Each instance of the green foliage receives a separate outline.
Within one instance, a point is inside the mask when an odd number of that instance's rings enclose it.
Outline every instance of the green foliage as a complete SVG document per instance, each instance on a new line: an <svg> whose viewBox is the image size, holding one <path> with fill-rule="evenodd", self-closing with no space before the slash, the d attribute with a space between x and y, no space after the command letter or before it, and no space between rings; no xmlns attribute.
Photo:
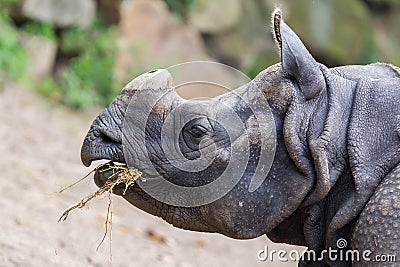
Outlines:
<svg viewBox="0 0 400 267"><path fill-rule="evenodd" d="M91 49L92 49L105 54L115 51L115 47L114 42L116 35L116 27L105 27L99 18L95 18L91 27L87 28L83 28L77 27L68 29L63 32L61 38L61 50L65 52L74 53L83 53Z"/></svg>
<svg viewBox="0 0 400 267"><path fill-rule="evenodd" d="M251 79L255 78L256 76L268 66L269 66L275 63L280 60L277 57L276 53L261 53L254 61L254 62L244 70L244 73Z"/></svg>
<svg viewBox="0 0 400 267"><path fill-rule="evenodd" d="M23 81L25 77L27 62L27 56L25 52L22 48L20 42L18 31L9 18L4 14L0 13L0 77L0 86L4 80L19 81Z"/></svg>
<svg viewBox="0 0 400 267"><path fill-rule="evenodd" d="M15 5L16 5L22 2L24 0L1 0L0 3L0 14L1 12L4 16L7 12L7 9L12 6Z"/></svg>
<svg viewBox="0 0 400 267"><path fill-rule="evenodd" d="M61 46L61 50L68 53L80 53L86 50L87 48L89 36L87 36L91 33L90 30L81 28L71 28L73 29L68 29L64 32L63 32L60 45Z"/></svg>
<svg viewBox="0 0 400 267"><path fill-rule="evenodd" d="M84 80L77 71L73 68L68 68L63 74L60 86L63 94L63 102L69 106L75 108L80 108L89 106L98 105L102 104L100 97L97 93L93 83L89 80Z"/></svg>
<svg viewBox="0 0 400 267"><path fill-rule="evenodd" d="M52 99L56 101L60 101L62 100L62 96L59 91L57 82L51 77L46 77L36 88L36 90L43 95Z"/></svg>
<svg viewBox="0 0 400 267"><path fill-rule="evenodd" d="M198 1L199 0L164 0L171 12L177 15L184 20L186 20L187 16L188 9Z"/></svg>
<svg viewBox="0 0 400 267"><path fill-rule="evenodd" d="M114 89L114 78L113 74L114 70L115 54L115 37L116 29L112 27L105 28L97 19L90 28L74 28L64 31L61 37L60 44L60 48L63 53L75 55L69 62L68 66L64 69L60 78L56 81L53 79L46 79L38 86L37 90L41 93L62 102L71 107L76 108L99 105L104 106L110 103L117 93Z"/></svg>
<svg viewBox="0 0 400 267"><path fill-rule="evenodd" d="M377 47L375 43L374 37L374 33L373 31L369 31L367 35L367 37L364 43L365 43L365 46L363 56L361 60L361 63L368 64L380 61L379 56L377 51Z"/></svg>
<svg viewBox="0 0 400 267"><path fill-rule="evenodd" d="M27 23L23 26L23 30L31 34L40 36L45 37L53 41L56 41L56 36L55 32L54 27L52 24L48 23L41 23L32 21Z"/></svg>
<svg viewBox="0 0 400 267"><path fill-rule="evenodd" d="M2 7L13 4L18 4L24 1L22 0L3 0L0 2L0 6Z"/></svg>

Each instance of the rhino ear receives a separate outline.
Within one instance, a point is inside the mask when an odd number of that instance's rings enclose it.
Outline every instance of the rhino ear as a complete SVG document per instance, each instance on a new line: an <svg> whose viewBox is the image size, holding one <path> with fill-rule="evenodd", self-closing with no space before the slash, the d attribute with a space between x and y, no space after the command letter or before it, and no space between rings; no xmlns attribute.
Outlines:
<svg viewBox="0 0 400 267"><path fill-rule="evenodd" d="M306 48L299 38L287 24L282 20L281 12L278 8L273 14L274 37L280 49L281 55L282 66L285 71L296 80L305 99L309 100L318 95L320 91L326 89L325 80L321 70L320 69L318 64Z"/></svg>

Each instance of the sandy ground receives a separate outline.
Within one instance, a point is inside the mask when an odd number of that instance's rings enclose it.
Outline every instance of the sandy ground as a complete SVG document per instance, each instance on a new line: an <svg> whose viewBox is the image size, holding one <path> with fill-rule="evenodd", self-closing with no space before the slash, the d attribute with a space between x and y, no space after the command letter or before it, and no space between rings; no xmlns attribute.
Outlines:
<svg viewBox="0 0 400 267"><path fill-rule="evenodd" d="M247 241L238 241L216 234L195 233L174 228L160 219L147 214L131 206L119 197L114 197L112 260L110 262L109 241L108 238L97 252L96 249L103 235L105 229L104 225L108 201L107 197L97 199L84 209L70 213L67 221L57 224L57 219L65 209L96 189L91 179L61 194L56 192L89 171L80 163L79 152L82 140L97 111L78 113L52 105L45 100L26 90L19 88L11 87L0 91L0 256L0 266L182 266L297 266L292 262L260 262L257 258L257 252L267 244L271 250L283 248L269 242L265 236ZM283 246L288 252L290 247Z"/></svg>

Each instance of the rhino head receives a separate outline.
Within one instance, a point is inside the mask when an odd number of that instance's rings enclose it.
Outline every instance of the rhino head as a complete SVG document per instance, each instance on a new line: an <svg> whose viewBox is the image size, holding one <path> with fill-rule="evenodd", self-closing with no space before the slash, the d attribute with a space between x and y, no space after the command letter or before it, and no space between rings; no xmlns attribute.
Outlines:
<svg viewBox="0 0 400 267"><path fill-rule="evenodd" d="M108 107L100 113L93 123L84 141L81 152L82 163L88 167L94 160L105 159L130 165L143 172L146 182L139 181L124 194L117 192L133 205L147 212L160 217L177 227L198 231L220 233L230 237L241 239L253 238L269 232L297 209L313 185L313 181L307 177L290 154L285 143L284 123L285 115L294 97L309 100L323 90L325 82L319 66L292 30L281 20L280 12L274 14L275 36L282 53L282 63L271 66L246 85L212 99L187 101L179 96L174 89L172 77L167 70L156 70L141 75L128 84ZM163 201L151 194L144 187L154 187L163 180L187 189L205 186L217 180L228 167L234 170L225 175L229 190L220 194L218 198L204 201L197 191L179 192L158 185L158 191L167 197L169 201ZM265 176L255 190L250 190L253 175L260 157L261 138L270 145L269 157L272 164L260 172ZM266 137L264 132L260 132L259 121L255 120L250 106L262 104L270 106L267 125L275 133ZM112 172L98 170L95 174L95 182L99 187L105 183ZM162 134L167 118L170 122L169 132ZM171 150L181 153L180 158L167 155ZM193 203L189 200L200 197L200 204ZM187 162L187 166L178 166L182 160ZM173 203L175 197L184 205ZM232 111L237 115L236 121L231 115ZM239 152L248 150L246 157ZM207 190L220 190L210 186ZM238 121L245 127L237 127ZM226 183L218 187L225 189Z"/></svg>
<svg viewBox="0 0 400 267"><path fill-rule="evenodd" d="M310 101L326 86L320 65L316 62L296 35L282 20L279 12L275 12L273 19L276 40L281 50L282 62L266 69L248 84L212 99L199 101L188 101L182 98L175 92L171 75L165 70L152 71L141 75L128 84L108 107L102 111L94 121L84 141L81 152L81 159L85 166L89 166L94 160L106 159L116 162L127 163L142 171L146 181L132 186L124 193L116 191L134 206L163 219L177 227L196 231L220 233L230 237L241 239L253 238L268 233L297 210L315 182L298 166L302 164L287 147L292 142L297 142L293 138L287 139L285 131L285 118L291 105L295 100ZM197 195L189 194L180 194L161 186L160 178L185 188L197 188L211 183L217 180L230 164L244 165L244 169L230 172L228 179L236 182L218 198L200 204L174 205L173 201L174 197L182 199L181 203L191 203L183 198L194 199ZM269 152L271 164L264 172L262 181L255 190L249 190L260 155L261 140L265 135L261 128L254 129L254 115L248 104L263 103L270 107L270 115L266 117L270 123L274 143ZM177 149L182 159L188 163L189 168L179 168L180 157L168 157L166 150L162 143ZM161 201L144 190L147 184L156 187L172 201ZM112 172L98 170L95 174L95 182L99 187L105 183ZM230 115L233 109L245 127L235 131L237 123ZM163 134L163 127L168 117L171 122L170 132ZM250 151L246 157L235 156L241 149ZM198 166L207 161L207 166ZM231 151L234 144L237 151ZM219 190L211 187L207 190ZM251 135L257 136L254 141ZM196 164L190 165L191 160Z"/></svg>
<svg viewBox="0 0 400 267"><path fill-rule="evenodd" d="M274 37L280 49L281 62L267 68L248 84L212 99L191 101L183 99L176 93L170 73L165 70L152 71L141 75L128 84L108 107L102 111L92 124L82 146L81 159L86 167L96 160L105 159L126 164L142 171L146 182L139 180L124 193L122 189L114 191L134 206L163 219L177 227L196 231L220 233L233 238L246 239L266 234L273 240L306 246L313 237L323 234L316 216L307 216L314 209L306 208L325 198L330 190L347 166L346 135L356 78L361 74L384 75L389 71L383 66L359 69L359 67L330 70L315 60L298 37L282 19L280 11L273 13ZM101 187L113 173L99 169L95 174L95 183ZM340 86L341 90L329 92L332 83ZM260 107L261 114L256 118L252 107ZM254 188L254 173L262 177ZM336 107L336 112L329 115L329 107ZM262 153L267 155L267 161L260 162ZM305 233L313 227L313 235ZM329 97L341 100L329 102ZM327 139L334 135L328 146ZM342 226L350 220L344 219ZM218 183L222 175L224 180Z"/></svg>

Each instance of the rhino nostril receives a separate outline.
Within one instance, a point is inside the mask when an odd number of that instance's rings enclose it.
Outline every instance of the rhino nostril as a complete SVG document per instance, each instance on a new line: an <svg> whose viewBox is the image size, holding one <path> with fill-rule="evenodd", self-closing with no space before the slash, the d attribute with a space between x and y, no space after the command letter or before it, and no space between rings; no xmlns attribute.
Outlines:
<svg viewBox="0 0 400 267"><path fill-rule="evenodd" d="M115 141L108 136L104 134L101 134L100 137L104 143L109 143L109 144L113 143L117 143Z"/></svg>

